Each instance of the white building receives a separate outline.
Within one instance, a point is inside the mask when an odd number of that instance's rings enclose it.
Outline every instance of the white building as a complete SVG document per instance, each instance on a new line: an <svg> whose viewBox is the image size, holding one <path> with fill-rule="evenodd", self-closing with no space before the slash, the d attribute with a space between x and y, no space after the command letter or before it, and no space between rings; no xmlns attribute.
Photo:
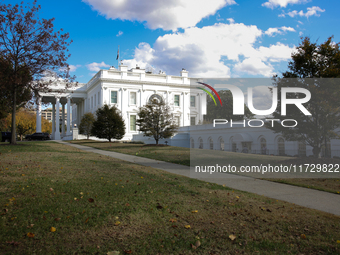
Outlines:
<svg viewBox="0 0 340 255"><path fill-rule="evenodd" d="M52 92L45 93L41 93L43 102L48 102L52 104L53 112L52 117L53 127L59 126L59 111L54 110L59 108L62 103L62 109L64 109L67 102L67 113L72 112L72 121L67 114L67 133L64 129L61 133L58 129L54 128L52 134L53 139L72 139L71 134L71 126L79 125L82 117L86 113L90 112L95 114L96 110L106 104L117 107L121 111L126 127L126 132L123 140L131 140L134 135L139 133L136 126L137 113L140 107L145 105L154 98L162 100L167 104L171 106L173 117L180 126L187 126L201 123L206 112L206 94L200 90L192 89L190 94L190 84L199 80L188 77L188 72L184 69L180 72L180 76L173 76L162 73L154 74L138 67L128 70L128 66L120 65L118 70L112 67L108 70L100 70L87 84L78 84L78 86L59 92L62 84L52 87ZM41 107L37 115L37 132L39 132L39 118L41 118ZM65 109L60 113L65 116Z"/></svg>
<svg viewBox="0 0 340 255"><path fill-rule="evenodd" d="M173 115L180 127L177 134L172 139L164 139L158 142L175 146L206 149L276 155L292 155L307 156L312 155L312 148L300 142L294 141L286 141L281 135L263 127L249 127L249 125L242 127L219 126L214 128L212 124L206 125L200 125L203 121L203 117L206 113L206 93L192 85L196 84L200 79L188 77L188 72L184 69L180 72L180 76L172 76L162 73L154 74L138 67L128 70L128 66L120 65L118 70L112 67L108 70L101 70L87 83L65 90L63 83L52 87L52 92L41 93L40 101L52 103L52 124L53 128L52 139L58 139L71 140L77 137L77 129L73 129L74 125L78 126L84 114L90 112L95 114L96 110L106 104L115 106L120 110L125 121L126 131L123 141L129 140L142 141L146 143L154 143L153 137L145 137L138 130L136 123L138 108L147 104L152 98L158 98L171 106ZM330 156L340 156L340 140L334 139L328 142L327 150L323 149L322 155L327 152ZM37 132L41 132L41 105L37 110ZM67 123L67 131L62 124L61 133L58 128L60 124L59 117L63 123ZM55 110L60 108L62 104L61 113ZM67 104L67 113L64 111Z"/></svg>

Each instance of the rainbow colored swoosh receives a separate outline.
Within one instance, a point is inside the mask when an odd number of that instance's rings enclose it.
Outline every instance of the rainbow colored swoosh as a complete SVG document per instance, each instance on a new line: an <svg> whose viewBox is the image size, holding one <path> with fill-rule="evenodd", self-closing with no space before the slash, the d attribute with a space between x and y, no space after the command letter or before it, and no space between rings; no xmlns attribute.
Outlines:
<svg viewBox="0 0 340 255"><path fill-rule="evenodd" d="M210 89L211 90L212 90L219 100L219 101L222 107L222 102L219 95L218 94L214 88L207 84L206 83L198 82L198 83L203 85ZM216 105L217 105L216 101L212 94L207 90L203 88L197 87L197 88L202 90L206 92L213 100L215 104Z"/></svg>

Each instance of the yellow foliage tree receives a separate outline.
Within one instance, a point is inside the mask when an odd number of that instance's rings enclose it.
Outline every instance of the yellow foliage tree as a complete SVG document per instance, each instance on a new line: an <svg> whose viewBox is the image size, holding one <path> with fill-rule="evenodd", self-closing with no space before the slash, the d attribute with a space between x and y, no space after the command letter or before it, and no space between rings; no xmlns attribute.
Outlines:
<svg viewBox="0 0 340 255"><path fill-rule="evenodd" d="M17 112L16 117L16 132L22 142L24 135L35 133L36 129L36 114L31 111L27 109L22 108ZM42 132L49 133L49 135L52 131L52 123L51 123L47 120L43 118L42 117L41 126ZM11 118L12 118L11 114L9 114L6 119L10 120L6 123L11 123ZM6 127L5 129L10 129L10 127Z"/></svg>

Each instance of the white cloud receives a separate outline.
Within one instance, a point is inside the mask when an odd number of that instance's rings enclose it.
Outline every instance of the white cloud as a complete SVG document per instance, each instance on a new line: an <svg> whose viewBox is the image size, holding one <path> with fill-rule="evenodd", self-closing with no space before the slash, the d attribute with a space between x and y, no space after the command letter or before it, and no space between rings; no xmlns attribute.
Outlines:
<svg viewBox="0 0 340 255"><path fill-rule="evenodd" d="M306 3L310 1L308 0L269 0L269 1L262 4L262 6L264 6L268 8L274 9L274 8L279 6L280 7L284 7L284 8L289 4L297 4Z"/></svg>
<svg viewBox="0 0 340 255"><path fill-rule="evenodd" d="M266 31L264 33L269 36L274 36L274 34L282 34L287 31L294 32L295 32L295 29L291 27L288 27L284 26L280 28L270 28Z"/></svg>
<svg viewBox="0 0 340 255"><path fill-rule="evenodd" d="M243 73L247 73L253 75L261 75L267 77L269 77L275 74L273 66L269 63L265 64L260 58L252 57L253 58L248 58L243 61L242 62L235 65L235 71L238 72Z"/></svg>
<svg viewBox="0 0 340 255"><path fill-rule="evenodd" d="M176 30L179 28L187 28L195 25L204 18L215 14L217 10L223 8L224 6L236 4L235 0L212 0L208 1L204 0L172 0L162 1L146 0L142 1L124 0L81 0L90 5L95 10L109 19L117 19L135 21L146 22L146 26L152 29L162 28L164 30Z"/></svg>
<svg viewBox="0 0 340 255"><path fill-rule="evenodd" d="M226 77L235 76L240 72L251 74L262 75L267 77L273 75L274 69L271 62L288 61L294 48L280 43L266 47L254 47L264 32L252 25L249 26L241 23L237 23L225 24L219 23L212 26L208 26L201 28L194 27L185 29L183 33L175 33L167 34L158 38L152 47L146 43L141 43L135 50L135 54L134 59L127 60L123 60L124 63L134 68L137 63L141 68L147 68L148 65L153 67L156 71L162 70L169 74L178 75L180 70L184 68L189 71L191 77ZM288 31L292 28L282 27L280 31Z"/></svg>
<svg viewBox="0 0 340 255"><path fill-rule="evenodd" d="M298 16L302 17L306 17L309 18L311 16L315 16L319 17L320 16L320 12L325 12L325 10L317 6L312 6L314 7L309 7L308 6L307 11L305 14L302 10L298 12L297 10L294 10L290 12L286 13L283 12L283 13L278 16L280 17L284 17L288 15L288 16L293 17Z"/></svg>
<svg viewBox="0 0 340 255"><path fill-rule="evenodd" d="M120 30L116 36L119 37L119 36L123 35L123 32L121 31Z"/></svg>
<svg viewBox="0 0 340 255"><path fill-rule="evenodd" d="M75 72L77 68L81 67L81 65L69 65L70 71L71 72Z"/></svg>
<svg viewBox="0 0 340 255"><path fill-rule="evenodd" d="M103 62L99 63L93 62L93 63L86 65L88 69L88 70L98 72L101 68L102 67L110 67L110 65L108 65Z"/></svg>

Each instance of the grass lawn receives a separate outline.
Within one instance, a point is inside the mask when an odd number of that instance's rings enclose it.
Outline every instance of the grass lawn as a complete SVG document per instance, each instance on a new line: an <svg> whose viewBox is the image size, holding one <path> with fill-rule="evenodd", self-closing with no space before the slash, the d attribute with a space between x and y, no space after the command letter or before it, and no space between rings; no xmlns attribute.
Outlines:
<svg viewBox="0 0 340 255"><path fill-rule="evenodd" d="M23 142L16 146L0 144L0 205L1 209L0 228L0 254L107 254L116 251L122 254L253 254L340 254L340 218L329 214L256 195L244 192L231 190L225 187L179 176L92 153L84 152L72 147L52 142Z"/></svg>
<svg viewBox="0 0 340 255"><path fill-rule="evenodd" d="M117 143L101 142L89 140L80 140L70 142L105 150L112 151L149 158L183 165L190 166L190 149L186 148L169 146L160 147L152 146L144 146L143 144ZM246 161L248 165L259 165L264 162L274 164L286 161L297 165L305 163L311 159L296 159L296 163L294 163L294 158L290 157L270 156L249 154L206 150L200 150L205 152L204 154L211 158L216 154L225 153L228 157L228 163L237 166L243 165ZM340 194L340 178L335 179L333 178L299 178L275 179L271 178L266 180L284 183L314 189L325 191L337 194ZM256 175L257 178L260 175Z"/></svg>

